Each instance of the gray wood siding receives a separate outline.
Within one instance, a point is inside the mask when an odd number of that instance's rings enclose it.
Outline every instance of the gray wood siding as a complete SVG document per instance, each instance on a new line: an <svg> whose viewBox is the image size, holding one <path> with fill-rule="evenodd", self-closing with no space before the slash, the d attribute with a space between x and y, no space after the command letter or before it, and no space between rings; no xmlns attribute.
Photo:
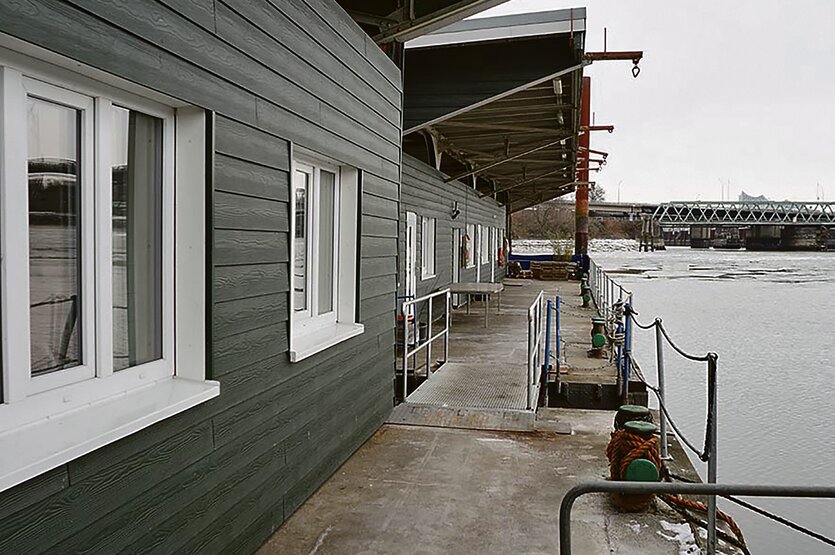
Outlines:
<svg viewBox="0 0 835 555"><path fill-rule="evenodd" d="M397 274L398 188L400 170L401 96L399 71L333 0L222 0L27 0L0 3L0 31L216 113L213 185L210 189L212 229L210 287L210 377L221 381L221 396L0 494L0 553L191 553L251 553L377 429L392 407L394 366L394 314ZM291 142L362 170L359 312L365 333L293 365L289 363L289 175Z"/></svg>
<svg viewBox="0 0 835 555"><path fill-rule="evenodd" d="M413 212L418 216L417 231L417 295L421 296L444 288L450 285L453 279L453 228L465 229L468 224L496 227L504 232L506 222L505 208L489 197L481 198L475 190L459 182L444 183L442 174L426 164L408 155L404 155L402 176L401 209L399 244L401 255L401 284L405 283L405 230L406 212ZM435 278L420 280L422 232L420 222L420 216L436 219ZM476 282L477 270L473 268L461 268L460 282ZM490 263L481 265L481 282L490 282ZM456 219L451 219L451 210L456 201L460 212ZM504 275L504 268L496 265L495 279L500 280Z"/></svg>

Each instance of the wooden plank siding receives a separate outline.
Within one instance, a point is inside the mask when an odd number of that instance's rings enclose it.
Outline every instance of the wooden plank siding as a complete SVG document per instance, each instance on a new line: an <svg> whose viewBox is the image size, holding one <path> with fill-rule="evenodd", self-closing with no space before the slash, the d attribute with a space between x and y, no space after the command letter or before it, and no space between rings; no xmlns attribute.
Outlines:
<svg viewBox="0 0 835 555"><path fill-rule="evenodd" d="M444 183L444 176L433 168L411 156L404 155L402 181L401 212L399 242L401 283L405 285L405 232L406 212L413 212L418 216L416 265L417 277L417 295L422 296L449 286L453 279L453 245L453 229L465 229L468 224L496 227L503 232L506 225L505 208L489 197L481 198L473 188L459 182ZM435 265L435 277L425 280L420 279L422 232L420 222L420 216L436 219ZM476 282L477 270L473 268L461 268L460 282ZM481 282L490 282L490 263L481 265ZM496 265L495 280L500 281L504 274L504 268ZM456 219L451 219L451 211L456 201L460 212ZM495 257L496 253L491 253L491 257Z"/></svg>
<svg viewBox="0 0 835 555"><path fill-rule="evenodd" d="M0 32L215 113L213 177L208 195L212 228L210 287L210 377L221 382L220 396L0 494L0 553L205 553L252 552L381 425L392 406L394 367L394 316L397 276L401 115L401 73L333 0L65 0L26 0L0 3ZM366 332L298 363L289 363L289 174L293 144L362 170L358 312Z"/></svg>

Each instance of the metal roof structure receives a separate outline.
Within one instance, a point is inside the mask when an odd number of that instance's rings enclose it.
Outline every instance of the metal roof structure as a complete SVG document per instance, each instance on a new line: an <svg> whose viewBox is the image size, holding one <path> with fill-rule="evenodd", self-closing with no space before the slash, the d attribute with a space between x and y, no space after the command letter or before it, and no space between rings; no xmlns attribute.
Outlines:
<svg viewBox="0 0 835 555"><path fill-rule="evenodd" d="M362 27L377 44L384 45L396 42L402 43L441 28L507 1L501 0L337 0L344 10Z"/></svg>
<svg viewBox="0 0 835 555"><path fill-rule="evenodd" d="M514 212L572 192L575 185L575 167L577 162L582 68L587 63L584 59L585 8L465 20L406 44L404 79L404 150L444 172L449 179L470 183L484 196L491 196Z"/></svg>

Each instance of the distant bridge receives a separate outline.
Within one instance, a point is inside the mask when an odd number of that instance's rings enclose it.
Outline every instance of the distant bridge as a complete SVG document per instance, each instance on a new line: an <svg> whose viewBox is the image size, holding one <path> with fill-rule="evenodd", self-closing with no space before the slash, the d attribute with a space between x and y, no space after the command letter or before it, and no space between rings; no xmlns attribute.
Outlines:
<svg viewBox="0 0 835 555"><path fill-rule="evenodd" d="M658 205L651 217L663 226L692 225L733 225L738 226L761 225L778 225L835 226L835 202L816 202L726 201L698 202L672 202Z"/></svg>
<svg viewBox="0 0 835 555"><path fill-rule="evenodd" d="M672 202L659 204L639 203L589 202L590 217L635 220L650 218L665 227L699 225L719 226L780 225L835 226L835 202L786 202L764 201L694 201L690 202Z"/></svg>
<svg viewBox="0 0 835 555"><path fill-rule="evenodd" d="M658 208L660 204L630 203L604 202L589 202L589 213L590 217L601 218L609 218L633 220L639 220L643 217L653 215Z"/></svg>

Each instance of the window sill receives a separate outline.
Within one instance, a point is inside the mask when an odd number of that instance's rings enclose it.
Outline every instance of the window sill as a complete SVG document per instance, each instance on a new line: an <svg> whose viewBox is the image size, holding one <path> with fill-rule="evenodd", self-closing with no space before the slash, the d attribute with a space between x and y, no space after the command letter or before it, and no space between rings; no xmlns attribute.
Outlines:
<svg viewBox="0 0 835 555"><path fill-rule="evenodd" d="M429 275L422 275L421 277L421 281L424 281L436 278L437 274L431 274Z"/></svg>
<svg viewBox="0 0 835 555"><path fill-rule="evenodd" d="M294 337L290 351L290 362L298 362L308 357L325 350L339 343L363 333L365 327L361 324L353 324L337 323L323 328L317 329Z"/></svg>
<svg viewBox="0 0 835 555"><path fill-rule="evenodd" d="M25 426L15 428L0 434L0 453L15 453L14 457L0 457L0 492L104 446L219 395L221 386L215 381L200 381L174 377L168 377L143 387L127 391L64 413L44 417Z"/></svg>

